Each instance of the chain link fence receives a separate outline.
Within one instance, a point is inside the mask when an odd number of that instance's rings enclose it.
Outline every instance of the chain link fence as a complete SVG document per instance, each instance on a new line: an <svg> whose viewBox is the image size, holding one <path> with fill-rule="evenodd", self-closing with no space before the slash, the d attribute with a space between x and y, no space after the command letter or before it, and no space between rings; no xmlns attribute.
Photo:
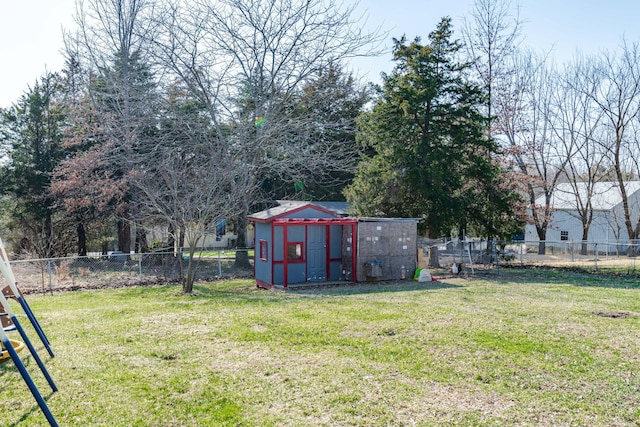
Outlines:
<svg viewBox="0 0 640 427"><path fill-rule="evenodd" d="M509 241L465 240L467 241L442 241L430 243L430 248L438 248L438 258L442 267L447 268L455 264L462 264L467 273L484 272L496 272L499 268L518 267L547 267L581 269L587 271L606 271L618 274L626 274L633 275L640 274L640 260L636 259L639 252L638 244L614 242L592 242L546 241Z"/></svg>
<svg viewBox="0 0 640 427"><path fill-rule="evenodd" d="M26 293L37 292L50 292L66 290L93 289L181 282L181 277L185 275L189 258L186 253L160 252L151 253L112 253L108 255L97 254L62 258L12 260L10 264L21 290ZM198 251L192 260L195 264L197 280L212 280L220 278L249 277L253 276L253 249L243 249L221 250L215 249ZM239 266L235 259L239 251L249 263Z"/></svg>
<svg viewBox="0 0 640 427"><path fill-rule="evenodd" d="M499 268L520 267L539 267L566 268L634 275L640 274L640 262L637 258L639 248L637 244L609 242L544 241L544 254L539 253L540 243L536 241L490 241L484 240L442 241L421 242L418 250L437 250L440 266L444 269L450 269L454 263L466 274L499 272ZM87 289L93 289L169 283L180 283L182 276L186 274L188 255L170 252L132 253L133 254L114 253L107 255L94 254L89 256L44 259L12 260L11 267L22 291L27 293ZM254 249L200 250L194 257L197 280L213 280L221 278L253 277ZM237 252L241 252L248 263L240 267L236 261Z"/></svg>

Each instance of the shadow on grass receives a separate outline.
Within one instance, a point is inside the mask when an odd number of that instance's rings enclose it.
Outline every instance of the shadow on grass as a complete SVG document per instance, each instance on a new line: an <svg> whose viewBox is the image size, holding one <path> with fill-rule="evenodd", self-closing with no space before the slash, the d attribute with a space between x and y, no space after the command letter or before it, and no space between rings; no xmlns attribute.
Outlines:
<svg viewBox="0 0 640 427"><path fill-rule="evenodd" d="M42 411L37 402L29 408L16 422L8 425L8 427L14 427L23 426L25 421L33 414L38 411ZM53 391L46 396L42 396L43 400L46 402L54 395ZM45 416L43 413L42 415L44 418Z"/></svg>
<svg viewBox="0 0 640 427"><path fill-rule="evenodd" d="M462 288L462 285L450 283L445 280L440 280L428 282L419 282L408 280L407 281L371 282L328 284L319 284L316 286L292 287L286 291L297 294L322 295L330 295L334 296L341 295L350 295L393 292L399 292L422 291L455 288Z"/></svg>
<svg viewBox="0 0 640 427"><path fill-rule="evenodd" d="M248 298L256 297L263 298L270 295L279 299L283 294L302 295L325 295L332 296L366 294L386 292L426 291L431 290L454 288L462 288L462 285L451 283L444 280L428 282L418 282L410 280L400 281L362 282L357 283L351 282L338 282L291 285L285 290L280 288L270 290L258 288L253 280L238 280L229 282L223 287L194 284L194 297L238 297L242 296Z"/></svg>
<svg viewBox="0 0 640 427"><path fill-rule="evenodd" d="M18 369L11 360L7 360L0 364L0 376L4 385L9 385L9 387L23 387L28 388L27 384L20 374ZM12 427L23 426L25 421L36 412L41 411L41 409L34 397L32 401L34 403L30 406L25 405L27 408L18 420L7 426ZM27 370L31 370L31 355L20 359ZM51 391L45 396L40 390L39 393L46 403L56 392ZM11 375L11 378L3 378L7 374ZM37 375L35 372L30 372L30 376ZM43 418L46 415L42 414Z"/></svg>

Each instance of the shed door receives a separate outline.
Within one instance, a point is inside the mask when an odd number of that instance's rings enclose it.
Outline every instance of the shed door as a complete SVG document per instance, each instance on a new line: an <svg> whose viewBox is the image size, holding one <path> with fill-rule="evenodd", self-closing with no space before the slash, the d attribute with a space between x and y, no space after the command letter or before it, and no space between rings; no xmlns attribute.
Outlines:
<svg viewBox="0 0 640 427"><path fill-rule="evenodd" d="M342 279L349 281L356 281L356 272L353 271L354 243L354 239L352 226L343 226L342 239Z"/></svg>
<svg viewBox="0 0 640 427"><path fill-rule="evenodd" d="M308 249L307 266L308 270L307 279L309 281L326 281L327 260L326 239L326 226L310 226L308 229Z"/></svg>

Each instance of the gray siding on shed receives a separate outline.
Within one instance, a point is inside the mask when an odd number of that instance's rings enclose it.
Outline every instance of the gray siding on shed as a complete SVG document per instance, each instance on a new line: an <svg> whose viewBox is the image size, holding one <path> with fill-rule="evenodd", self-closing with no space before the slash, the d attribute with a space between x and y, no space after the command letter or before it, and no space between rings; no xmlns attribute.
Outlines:
<svg viewBox="0 0 640 427"><path fill-rule="evenodd" d="M401 280L404 271L404 279L411 279L417 267L417 221L401 219L395 220L391 220L369 221L358 223L357 272L357 281L376 280ZM365 263L378 261L382 269L382 276L373 278L366 276Z"/></svg>

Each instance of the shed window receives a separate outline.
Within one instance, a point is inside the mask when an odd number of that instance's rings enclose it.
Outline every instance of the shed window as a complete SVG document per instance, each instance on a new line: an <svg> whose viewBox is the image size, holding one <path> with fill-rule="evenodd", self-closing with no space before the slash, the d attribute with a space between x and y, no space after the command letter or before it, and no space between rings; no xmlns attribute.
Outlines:
<svg viewBox="0 0 640 427"><path fill-rule="evenodd" d="M303 260L303 243L301 242L291 242L287 244L287 257L289 261Z"/></svg>
<svg viewBox="0 0 640 427"><path fill-rule="evenodd" d="M568 241L569 239L569 235L568 231L561 231L560 234L561 241Z"/></svg>
<svg viewBox="0 0 640 427"><path fill-rule="evenodd" d="M268 261L268 242L265 240L260 239L259 244L259 254L260 260L264 261Z"/></svg>

